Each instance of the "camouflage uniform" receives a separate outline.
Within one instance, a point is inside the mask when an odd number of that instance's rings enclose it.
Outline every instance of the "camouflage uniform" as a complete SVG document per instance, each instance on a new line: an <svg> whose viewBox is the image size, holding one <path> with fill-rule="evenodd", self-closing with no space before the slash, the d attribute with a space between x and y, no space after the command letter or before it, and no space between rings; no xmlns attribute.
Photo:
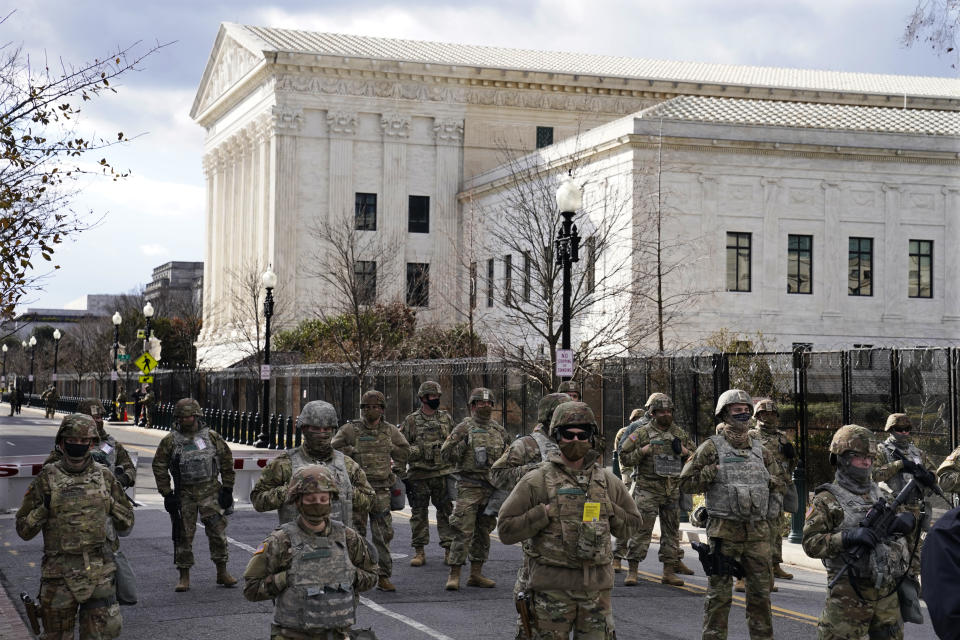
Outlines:
<svg viewBox="0 0 960 640"><path fill-rule="evenodd" d="M450 521L455 533L446 562L451 567L446 588L452 591L459 588L460 567L469 558L471 562L471 575L467 585L493 587L495 582L482 576L481 569L489 554L490 534L496 526L496 515L484 515L488 501L494 492L494 488L490 481L490 467L502 454L506 447L508 435L501 425L489 418L485 407L483 413L488 416L482 418L480 409L472 406L477 402L493 402L494 397L490 389L479 388L472 390L469 401L473 415L456 426L441 448L441 456L443 460L459 469L457 498L453 514Z"/></svg>
<svg viewBox="0 0 960 640"><path fill-rule="evenodd" d="M229 587L237 581L226 573L228 554L226 508L232 504L232 491L235 479L232 451L221 436L204 425L200 418L202 411L194 399L179 400L175 411L178 418L183 419L183 413L193 412L195 430L186 430L179 424L160 441L152 465L158 491L168 502L172 498L179 498L183 527L182 535L175 545L174 562L182 574L177 590L184 591L189 587L189 568L195 563L192 546L198 516L203 524L209 545L210 555L218 570L217 582ZM171 482L171 474L180 475L175 494ZM224 507L223 502L229 494L231 503Z"/></svg>
<svg viewBox="0 0 960 640"><path fill-rule="evenodd" d="M748 419L753 410L749 395L740 390L730 390L720 395L715 415L725 422L718 425L719 435L711 436L699 446L681 472L681 490L690 493L704 493L709 516L706 528L711 552L717 551L741 563L746 573L746 614L750 638L754 640L772 638L772 617L770 599L770 580L769 516L782 510L782 504L770 498L783 490L785 480L771 453L759 441L748 437L746 421L741 423L731 417L728 407L733 404L746 404L749 408ZM708 580L702 636L704 640L725 640L727 636L727 622L732 599L732 575L712 575ZM747 490L752 494L749 507L732 496Z"/></svg>
<svg viewBox="0 0 960 640"><path fill-rule="evenodd" d="M45 418L54 418L58 400L58 394L55 385L51 385L40 395L45 404Z"/></svg>
<svg viewBox="0 0 960 640"><path fill-rule="evenodd" d="M448 551L455 535L449 521L453 507L447 488L447 481L453 471L453 467L441 460L440 451L444 442L454 428L453 418L445 411L437 409L429 416L424 413L422 407L406 417L400 429L411 446L405 478L411 510L410 524L412 533L411 544L416 553L410 565L419 566L425 562L424 547L429 544L428 509L431 499L436 509L438 533L441 547ZM423 383L418 391L419 398L429 395L441 396L439 384L428 381Z"/></svg>
<svg viewBox="0 0 960 640"><path fill-rule="evenodd" d="M547 461L523 476L500 510L499 536L504 544L522 543L530 570L529 580L537 638L544 640L565 640L572 636L584 640L603 640L615 637L613 613L610 596L613 585L611 534L626 539L632 529L640 525L641 516L621 481L599 464L596 451L588 451L577 468L558 452L549 454ZM583 402L565 402L555 410L551 425L551 436L559 426L596 430L596 422L591 410ZM588 517L588 508L595 512Z"/></svg>
<svg viewBox="0 0 960 640"><path fill-rule="evenodd" d="M409 444L397 427L382 420L382 409L386 407L383 394L378 391L368 391L362 396L361 405L380 404L381 416L371 424L364 419L351 421L343 425L332 439L332 446L355 460L364 471L375 493L369 512L370 525L373 541L379 555L379 574L382 580L380 587L386 590L394 590L389 581L392 571L392 562L389 545L394 536L390 503L391 489L397 479L392 466L403 467L409 454ZM354 528L363 538L366 534L367 514L354 513L353 522Z"/></svg>
<svg viewBox="0 0 960 640"><path fill-rule="evenodd" d="M615 572L619 573L623 571L621 563L626 556L629 540L616 538L613 554L614 558L613 564ZM632 484L631 477L633 473L633 469L624 465L618 454L617 463L621 479L629 490ZM613 447L613 451L618 451L624 435L628 432L629 424L620 429L615 436Z"/></svg>
<svg viewBox="0 0 960 640"><path fill-rule="evenodd" d="M282 525L271 533L253 554L244 573L244 597L251 601L274 600L275 606L270 639L324 640L345 640L354 621L358 594L371 588L378 582L377 565L362 537L352 529L327 515L319 518L323 523L323 529L318 531L308 526L302 517ZM287 500L303 513L300 498L309 493L329 492L332 499L339 487L328 467L313 465L299 468L291 478Z"/></svg>
<svg viewBox="0 0 960 640"><path fill-rule="evenodd" d="M684 457L679 452L681 447L691 452L695 447L686 430L673 423L665 427L657 424L653 411L659 409L673 408L673 402L664 394L654 394L663 398L650 397L647 414L640 424L620 444L619 456L625 466L632 467L634 480L632 496L643 518L643 523L634 536L628 541L626 557L630 565L630 573L625 584L637 584L637 565L645 559L650 544L654 522L660 517L660 540L658 557L663 566L662 583L680 585L684 582L675 575L682 558L679 541L679 506L680 496L679 477ZM645 454L643 450L648 444L650 448Z"/></svg>
<svg viewBox="0 0 960 640"><path fill-rule="evenodd" d="M955 493L960 493L960 446L952 452L947 457L936 470L938 482L943 491L947 491Z"/></svg>
<svg viewBox="0 0 960 640"><path fill-rule="evenodd" d="M88 453L75 464L71 457L45 466L30 485L16 516L16 531L21 538L28 541L42 531L44 548L39 601L45 638L52 640L73 640L78 607L81 640L117 638L120 634L122 624L114 581L115 568L112 545L104 544L118 530L129 530L134 524L134 513L120 485L109 470L93 461ZM87 438L91 442L96 442L96 425L90 417L82 414L71 414L63 418L57 438Z"/></svg>
<svg viewBox="0 0 960 640"><path fill-rule="evenodd" d="M115 401L116 402L117 418L121 420L124 418L124 414L126 407L127 398L124 386L120 385Z"/></svg>
<svg viewBox="0 0 960 640"><path fill-rule="evenodd" d="M141 426L148 428L152 428L153 406L155 402L155 395L150 385L147 385L145 392L141 399L142 413Z"/></svg>
<svg viewBox="0 0 960 640"><path fill-rule="evenodd" d="M867 635L873 640L899 640L903 638L903 628L895 581L907 570L907 546L899 542L881 543L855 565L853 577L849 572L828 592L818 625L818 639L859 639ZM845 543L849 533L857 531L858 524L876 500L883 495L881 489L867 478L868 489L851 488L839 468L834 483L819 486L807 513L802 540L803 549L810 557L821 558L828 572L828 582L832 581L845 562L843 552L851 547ZM846 425L837 431L830 446L831 460L850 450L862 455L871 455L874 451L872 433L867 429L854 425ZM892 569L884 574L871 568L880 559Z"/></svg>

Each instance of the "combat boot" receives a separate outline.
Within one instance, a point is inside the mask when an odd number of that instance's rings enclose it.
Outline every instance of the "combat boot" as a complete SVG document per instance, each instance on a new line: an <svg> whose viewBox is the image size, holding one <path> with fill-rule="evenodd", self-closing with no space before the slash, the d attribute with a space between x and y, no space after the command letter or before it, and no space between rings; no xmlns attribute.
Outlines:
<svg viewBox="0 0 960 640"><path fill-rule="evenodd" d="M782 579L789 580L793 579L794 575L782 569L779 563L773 565L773 577Z"/></svg>
<svg viewBox="0 0 960 640"><path fill-rule="evenodd" d="M237 579L232 576L227 570L226 563L219 563L216 565L217 569L216 581L218 585L222 585L226 587L232 587L237 583Z"/></svg>
<svg viewBox="0 0 960 640"><path fill-rule="evenodd" d="M450 568L450 572L445 587L446 590L459 590L460 584L461 565L452 565Z"/></svg>
<svg viewBox="0 0 960 640"><path fill-rule="evenodd" d="M771 574L770 583L770 591L773 592L778 592L778 588L775 583L773 576Z"/></svg>
<svg viewBox="0 0 960 640"><path fill-rule="evenodd" d="M624 581L624 586L634 586L638 584L638 570L639 562L630 560L629 562L629 567L627 575Z"/></svg>
<svg viewBox="0 0 960 640"><path fill-rule="evenodd" d="M424 547L416 547L414 556L410 562L410 566L415 567L423 566L426 560L425 556Z"/></svg>
<svg viewBox="0 0 960 640"><path fill-rule="evenodd" d="M179 580L175 588L175 592L184 592L188 590L190 586L189 568L179 568Z"/></svg>
<svg viewBox="0 0 960 640"><path fill-rule="evenodd" d="M673 565L664 564L661 579L661 583L673 586L683 586L684 582L682 579L675 575Z"/></svg>
<svg viewBox="0 0 960 640"><path fill-rule="evenodd" d="M688 575L694 575L694 571L688 567L680 560L677 560L675 567L675 571L677 574Z"/></svg>
<svg viewBox="0 0 960 640"><path fill-rule="evenodd" d="M380 576L377 585L377 589L382 591L393 592L397 590L394 584L390 581L388 576Z"/></svg>
<svg viewBox="0 0 960 640"><path fill-rule="evenodd" d="M470 586L485 588L492 588L496 585L495 581L486 577L481 574L483 562L471 562L471 571L466 584Z"/></svg>
<svg viewBox="0 0 960 640"><path fill-rule="evenodd" d="M623 567L621 558L614 558L613 564L613 568L615 573L621 573L625 571Z"/></svg>
<svg viewBox="0 0 960 640"><path fill-rule="evenodd" d="M745 584L744 579L740 578L735 581L734 590L741 593L745 592Z"/></svg>

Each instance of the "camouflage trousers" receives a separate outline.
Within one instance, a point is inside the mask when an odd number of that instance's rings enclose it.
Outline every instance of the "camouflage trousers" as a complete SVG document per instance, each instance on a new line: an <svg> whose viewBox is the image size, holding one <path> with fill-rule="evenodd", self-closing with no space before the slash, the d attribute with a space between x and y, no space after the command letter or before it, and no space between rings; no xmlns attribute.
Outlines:
<svg viewBox="0 0 960 640"><path fill-rule="evenodd" d="M484 487L467 486L461 482L459 487L457 501L450 522L455 533L449 549L449 565L454 566L464 565L468 558L472 562L485 562L489 556L490 542L490 534L496 527L496 516L484 516L483 512L493 491Z"/></svg>
<svg viewBox="0 0 960 640"><path fill-rule="evenodd" d="M336 629L330 629L317 632L311 633L285 628L275 624L271 624L270 640L349 640L349 632Z"/></svg>
<svg viewBox="0 0 960 640"><path fill-rule="evenodd" d="M393 562L390 553L390 543L395 535L392 526L392 513L390 507L391 488L374 488L376 496L371 507L369 514L354 512L353 518L354 528L362 538L366 536L368 516L373 543L379 555L378 566L378 574L383 577L391 577Z"/></svg>
<svg viewBox="0 0 960 640"><path fill-rule="evenodd" d="M898 596L895 592L883 598L879 598L884 594L868 583L864 587L858 582L858 588L864 599L859 598L848 579L842 579L828 594L818 624L818 640L858 640L866 636L873 640L903 640L903 623L901 619Z"/></svg>
<svg viewBox="0 0 960 640"><path fill-rule="evenodd" d="M109 640L120 636L122 625L122 619L115 595L115 586L111 576L107 581L97 585L89 599L81 603L77 601L73 593L62 579L42 579L39 601L44 632L43 638L49 640L73 640L75 623L79 607L79 640Z"/></svg>
<svg viewBox="0 0 960 640"><path fill-rule="evenodd" d="M47 405L45 408L45 418L55 418L56 405Z"/></svg>
<svg viewBox="0 0 960 640"><path fill-rule="evenodd" d="M770 534L769 541L771 553L771 565L777 565L783 563L782 554L782 546L783 536L781 530L782 522L782 518L776 518L768 521L769 530Z"/></svg>
<svg viewBox="0 0 960 640"><path fill-rule="evenodd" d="M738 542L723 540L721 550L724 555L739 561L745 570L746 617L751 640L773 639L771 604L770 599L771 572L769 543L765 540ZM732 598L733 577L728 575L715 575L708 578L708 589L705 601L702 640L726 640L728 619ZM716 540L711 538L710 545L711 551L715 549Z"/></svg>
<svg viewBox="0 0 960 640"><path fill-rule="evenodd" d="M678 490L668 494L637 488L633 491L633 497L643 521L638 530L627 541L625 558L629 561L643 561L647 554L655 521L659 516L660 524L660 541L658 557L665 566L675 566L683 557L679 544L680 534L678 498Z"/></svg>
<svg viewBox="0 0 960 640"><path fill-rule="evenodd" d="M441 547L449 549L455 533L449 522L453 506L447 495L447 475L439 477L409 480L407 497L411 508L411 517L410 522L412 533L411 546L415 548L428 546L429 542L428 509L431 499L436 509L437 517L437 529Z"/></svg>
<svg viewBox="0 0 960 640"><path fill-rule="evenodd" d="M180 541L175 544L174 562L177 568L190 568L194 563L194 556L192 546L197 527L197 518L203 524L208 541L211 560L216 564L226 563L228 559L228 544L225 532L227 524L227 520L222 509L217 502L217 493L220 486L218 482L213 484L201 491L181 491L181 512L183 524L183 532Z"/></svg>
<svg viewBox="0 0 960 640"><path fill-rule="evenodd" d="M533 593L533 611L536 629L534 633L535 640L567 640L572 637L576 640L605 640L615 638L610 589L600 591L541 591Z"/></svg>

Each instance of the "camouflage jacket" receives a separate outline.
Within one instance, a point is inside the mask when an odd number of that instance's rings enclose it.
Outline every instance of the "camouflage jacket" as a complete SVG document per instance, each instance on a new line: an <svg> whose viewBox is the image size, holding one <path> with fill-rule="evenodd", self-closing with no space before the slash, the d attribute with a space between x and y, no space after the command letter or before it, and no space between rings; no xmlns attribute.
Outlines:
<svg viewBox="0 0 960 640"><path fill-rule="evenodd" d="M633 473L633 468L625 465L622 458L618 452L618 464L620 468L621 478L624 479L629 479ZM624 436L628 430L630 425L628 425L619 429L615 437L613 447L614 451L619 451Z"/></svg>
<svg viewBox="0 0 960 640"><path fill-rule="evenodd" d="M676 424L672 424L667 430L661 430L651 421L642 424L620 443L620 459L623 465L632 468L637 488L647 490L665 490L671 494L679 485L678 478L659 476L655 471L654 458L658 455L677 456L672 449L673 438L679 438L682 446L691 452L694 448L693 441L685 430ZM641 450L647 445L652 445L647 454Z"/></svg>
<svg viewBox="0 0 960 640"><path fill-rule="evenodd" d="M685 465L680 475L681 491L692 494L705 492L713 482L718 472L719 459L716 445L708 438L699 446ZM738 542L763 540L767 538L769 529L766 520L748 522L716 518L709 518L706 529L708 537ZM770 476L769 485L770 492L784 493L786 484L790 479L776 462L769 450L762 446L764 464Z"/></svg>
<svg viewBox="0 0 960 640"><path fill-rule="evenodd" d="M944 491L960 492L960 446L951 453L936 470L939 484Z"/></svg>
<svg viewBox="0 0 960 640"><path fill-rule="evenodd" d="M490 484L490 467L503 453L509 438L503 427L493 420L481 420L474 417L468 417L455 427L443 445L441 451L442 458L457 469L462 481L484 484Z"/></svg>
<svg viewBox="0 0 960 640"><path fill-rule="evenodd" d="M140 400L141 404L149 406L153 405L155 401L155 396L152 391L144 394Z"/></svg>
<svg viewBox="0 0 960 640"><path fill-rule="evenodd" d="M58 400L58 394L56 390L46 389L41 395L41 399L44 401L46 406L49 407L55 406Z"/></svg>
<svg viewBox="0 0 960 640"><path fill-rule="evenodd" d="M381 419L377 424L371 427L362 420L351 421L341 426L331 441L332 446L355 460L364 471L371 486L375 489L389 488L397 481L392 469L401 469L408 460L410 445L397 427ZM358 443L360 439L383 442L374 454L362 454L363 443Z"/></svg>
<svg viewBox="0 0 960 640"><path fill-rule="evenodd" d="M892 435L877 445L877 455L874 463L873 478L876 483L885 483L895 496L907 483L913 475L903 472L903 461L894 458L889 448L896 448ZM902 450L906 456L921 464L927 471L935 471L935 466L927 454L911 443L910 445ZM924 488L924 495L928 496L932 494L931 490ZM914 500L910 506L918 506L919 500Z"/></svg>
<svg viewBox="0 0 960 640"><path fill-rule="evenodd" d="M262 471L250 495L250 499L256 511L261 512L277 510L285 503L288 484L292 475L292 465L289 453L285 451L272 460ZM367 480L365 473L356 462L348 456L344 456L344 463L354 491L353 500L353 509L355 513L368 513L372 506L375 493ZM322 464L327 461L314 458L306 450L302 444L300 448L306 457Z"/></svg>
<svg viewBox="0 0 960 640"><path fill-rule="evenodd" d="M273 599L286 588L286 571L290 568L291 556L290 537L279 527L269 535L253 554L245 570L243 596L250 601L259 601ZM347 527L345 531L347 551L351 562L356 569L353 587L356 593L368 590L378 583L378 568L364 540L352 529ZM324 536L326 532L314 533L301 526L300 528L309 535Z"/></svg>
<svg viewBox="0 0 960 640"><path fill-rule="evenodd" d="M784 455L783 450L786 444L792 444L784 431L776 428L772 430L765 428L758 423L757 428L752 429L749 433L752 438L759 439L763 444L766 449L770 452L777 463L782 469L786 477L792 481L792 474L797 464L797 456L795 452L793 459L789 459ZM784 485L785 492L788 485Z"/></svg>
<svg viewBox="0 0 960 640"><path fill-rule="evenodd" d="M126 477L127 482L120 483L125 487L133 486L135 484L137 469L124 446L109 435L107 439L102 439L95 449L101 448L104 442L112 447L115 454L115 466L105 465L116 474L116 467L120 467ZM55 463L62 459L62 453L57 449L52 450L43 464L45 465ZM106 464L101 461L100 464Z"/></svg>
<svg viewBox="0 0 960 640"><path fill-rule="evenodd" d="M186 491L197 496L213 494L221 486L232 489L235 482L235 473L232 453L226 441L215 431L209 429L209 436L216 449L216 456L220 478L220 483L215 480L199 485L185 486L181 487L181 491ZM174 447L174 434L171 432L166 435L158 445L152 465L152 470L155 478L158 491L164 497L173 492L170 469ZM198 423L198 431L201 426Z"/></svg>
<svg viewBox="0 0 960 640"><path fill-rule="evenodd" d="M526 435L512 441L502 456L494 462L490 470L491 483L496 487L510 492L523 476L539 466L543 461L539 444L533 435ZM535 429L542 433L546 432L546 425L538 424Z"/></svg>
<svg viewBox="0 0 960 640"><path fill-rule="evenodd" d="M452 473L453 468L441 459L440 451L444 442L454 428L454 423L450 414L442 410L437 410L430 416L423 415L423 410L419 409L407 416L401 427L401 431L410 445L406 478L413 480L437 477Z"/></svg>

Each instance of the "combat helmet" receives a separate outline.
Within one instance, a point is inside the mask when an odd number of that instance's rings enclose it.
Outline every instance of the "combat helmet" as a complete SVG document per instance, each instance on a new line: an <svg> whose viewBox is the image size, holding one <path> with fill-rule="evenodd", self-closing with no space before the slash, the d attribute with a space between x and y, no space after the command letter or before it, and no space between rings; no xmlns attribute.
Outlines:
<svg viewBox="0 0 960 640"><path fill-rule="evenodd" d="M571 397L565 393L550 393L543 397L538 404L538 423L545 425L549 425L553 414L557 406L563 403L572 401Z"/></svg>
<svg viewBox="0 0 960 640"><path fill-rule="evenodd" d="M103 405L99 399L93 398L84 398L78 402L76 409L76 413L80 413L88 415L95 419L103 416L105 412Z"/></svg>
<svg viewBox="0 0 960 640"><path fill-rule="evenodd" d="M488 401L492 403L495 402L494 394L490 389L481 387L479 388L474 388L471 392L468 401L468 405L472 405L475 401Z"/></svg>
<svg viewBox="0 0 960 640"><path fill-rule="evenodd" d="M908 415L904 413L893 413L888 416L885 426L885 431L889 432L896 426L908 426L912 427L912 423Z"/></svg>
<svg viewBox="0 0 960 640"><path fill-rule="evenodd" d="M62 420L54 441L58 442L63 438L87 438L95 440L99 440L99 436L96 423L92 417L86 414L78 413L67 414Z"/></svg>
<svg viewBox="0 0 960 640"><path fill-rule="evenodd" d="M361 406L364 405L377 404L385 408L386 405L384 393L376 390L369 390L362 395L361 400Z"/></svg>
<svg viewBox="0 0 960 640"><path fill-rule="evenodd" d="M754 415L755 415L763 411L773 412L779 414L779 411L776 403L771 398L760 398L755 401L754 406Z"/></svg>
<svg viewBox="0 0 960 640"><path fill-rule="evenodd" d="M334 475L325 465L309 465L297 469L293 474L287 486L286 503L293 503L303 495L320 492L329 492L332 499L336 499L340 493Z"/></svg>
<svg viewBox="0 0 960 640"><path fill-rule="evenodd" d="M675 406L671 398L666 393L656 392L651 394L644 405L650 415L656 410L668 409L673 410Z"/></svg>
<svg viewBox="0 0 960 640"><path fill-rule="evenodd" d="M725 407L734 404L745 404L749 406L752 414L753 408L753 403L749 394L745 391L738 389L731 389L722 393L718 399L715 411L715 417L721 420L721 415Z"/></svg>
<svg viewBox="0 0 960 640"><path fill-rule="evenodd" d="M176 418L180 418L192 416L202 416L203 412L199 403L194 398L181 398L176 404L174 410L174 414Z"/></svg>
<svg viewBox="0 0 960 640"><path fill-rule="evenodd" d="M565 402L557 406L553 413L549 431L549 436L555 436L558 430L564 427L582 427L589 426L594 432L597 427L596 419L592 410L586 403L574 401Z"/></svg>
<svg viewBox="0 0 960 640"><path fill-rule="evenodd" d="M307 403L302 409L300 414L297 419L297 427L301 429L305 426L310 426L331 427L336 429L338 425L338 417L335 409L330 403L320 400L315 400Z"/></svg>
<svg viewBox="0 0 960 640"><path fill-rule="evenodd" d="M868 429L858 425L852 424L840 427L835 433L829 446L830 461L835 465L837 457L849 451L866 456L875 456L875 443L873 433Z"/></svg>
<svg viewBox="0 0 960 640"><path fill-rule="evenodd" d="M442 392L439 383L431 380L423 382L420 386L417 393L417 398L422 398L427 395L431 395L442 396Z"/></svg>

